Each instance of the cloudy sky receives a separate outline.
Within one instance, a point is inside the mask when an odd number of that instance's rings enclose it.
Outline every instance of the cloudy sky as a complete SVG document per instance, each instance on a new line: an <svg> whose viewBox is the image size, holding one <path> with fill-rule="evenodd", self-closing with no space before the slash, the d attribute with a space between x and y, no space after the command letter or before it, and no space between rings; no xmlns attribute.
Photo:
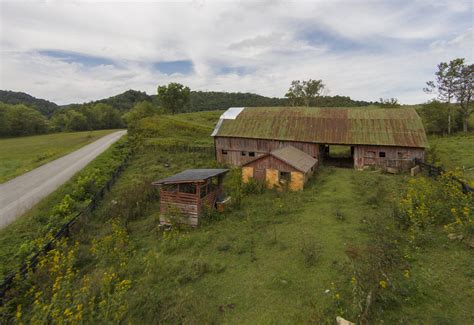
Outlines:
<svg viewBox="0 0 474 325"><path fill-rule="evenodd" d="M348 95L355 99L376 100L381 97L396 97L403 103L418 103L429 99L422 91L425 81L432 79L437 63L464 56L471 64L473 60L473 5L471 0L395 0L380 1L336 0L303 2L277 1L246 2L226 1L161 2L157 1L134 2L102 1L0 1L0 88L25 92L63 104L88 101L114 95L129 89L142 90L154 95L158 84L178 82L188 85L194 90L207 90L252 92L268 96L283 96L292 79L323 79L332 95Z"/></svg>

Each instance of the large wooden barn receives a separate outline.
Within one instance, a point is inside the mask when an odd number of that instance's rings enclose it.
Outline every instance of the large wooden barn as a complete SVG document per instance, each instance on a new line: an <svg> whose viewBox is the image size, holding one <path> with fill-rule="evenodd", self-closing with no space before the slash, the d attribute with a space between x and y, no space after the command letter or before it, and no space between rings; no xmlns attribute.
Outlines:
<svg viewBox="0 0 474 325"><path fill-rule="evenodd" d="M382 168L389 167L404 169L412 167L414 157L423 161L428 143L422 122L416 111L410 108L393 108L389 109L367 108L320 108L298 107L261 107L257 108L231 108L223 113L212 134L215 144L215 154L218 162L234 166L241 166L276 149L291 145L322 162L331 145L349 145L354 168L359 169L369 166Z"/></svg>

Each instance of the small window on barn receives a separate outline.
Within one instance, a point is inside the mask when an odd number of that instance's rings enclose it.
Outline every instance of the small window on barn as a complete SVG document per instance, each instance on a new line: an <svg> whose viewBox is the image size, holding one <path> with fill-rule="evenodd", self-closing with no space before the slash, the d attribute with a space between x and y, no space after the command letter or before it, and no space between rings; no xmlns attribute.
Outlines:
<svg viewBox="0 0 474 325"><path fill-rule="evenodd" d="M290 181L291 179L291 173L289 172L280 172L279 177L279 181L282 183L286 183Z"/></svg>
<svg viewBox="0 0 474 325"><path fill-rule="evenodd" d="M228 153L227 150L222 150L222 154L225 155L229 154Z"/></svg>
<svg viewBox="0 0 474 325"><path fill-rule="evenodd" d="M247 153L245 151L241 151L241 156L246 156Z"/></svg>
<svg viewBox="0 0 474 325"><path fill-rule="evenodd" d="M191 183L184 183L179 185L179 191L183 193L196 194L196 185Z"/></svg>
<svg viewBox="0 0 474 325"><path fill-rule="evenodd" d="M386 157L386 153L384 152L379 152L379 157L383 158Z"/></svg>
<svg viewBox="0 0 474 325"><path fill-rule="evenodd" d="M397 155L398 159L408 159L408 152L404 151L405 152L398 152Z"/></svg>
<svg viewBox="0 0 474 325"><path fill-rule="evenodd" d="M249 157L255 157L255 152L249 152Z"/></svg>

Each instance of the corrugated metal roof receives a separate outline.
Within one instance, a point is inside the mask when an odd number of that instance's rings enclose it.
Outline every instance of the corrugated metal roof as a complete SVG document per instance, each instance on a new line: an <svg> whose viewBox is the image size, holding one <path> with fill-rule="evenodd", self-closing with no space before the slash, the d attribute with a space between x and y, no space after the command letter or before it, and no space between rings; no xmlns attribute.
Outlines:
<svg viewBox="0 0 474 325"><path fill-rule="evenodd" d="M316 165L318 159L316 159L304 152L292 146L287 146L279 149L273 150L270 154L286 163L303 172L304 173L308 172L312 167Z"/></svg>
<svg viewBox="0 0 474 325"><path fill-rule="evenodd" d="M224 119L214 136L270 139L330 144L356 144L419 147L428 147L428 143L422 122L415 110L411 108L393 108L389 109L369 108L321 108L299 107L260 107L256 108L246 108L233 120Z"/></svg>
<svg viewBox="0 0 474 325"><path fill-rule="evenodd" d="M181 183L202 181L207 179L213 177L226 173L230 170L227 169L189 169L184 171L166 178L156 181L152 182L152 185L156 185L177 183Z"/></svg>

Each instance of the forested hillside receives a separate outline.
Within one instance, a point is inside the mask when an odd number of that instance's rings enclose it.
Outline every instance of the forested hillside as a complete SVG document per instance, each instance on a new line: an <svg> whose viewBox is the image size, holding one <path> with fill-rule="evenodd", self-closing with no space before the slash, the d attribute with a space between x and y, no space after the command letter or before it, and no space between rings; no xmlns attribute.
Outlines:
<svg viewBox="0 0 474 325"><path fill-rule="evenodd" d="M50 101L43 99L36 98L28 94L21 92L17 92L6 90L0 90L0 102L8 104L23 104L34 108L42 114L49 117L53 115L53 114L59 107L58 105Z"/></svg>

